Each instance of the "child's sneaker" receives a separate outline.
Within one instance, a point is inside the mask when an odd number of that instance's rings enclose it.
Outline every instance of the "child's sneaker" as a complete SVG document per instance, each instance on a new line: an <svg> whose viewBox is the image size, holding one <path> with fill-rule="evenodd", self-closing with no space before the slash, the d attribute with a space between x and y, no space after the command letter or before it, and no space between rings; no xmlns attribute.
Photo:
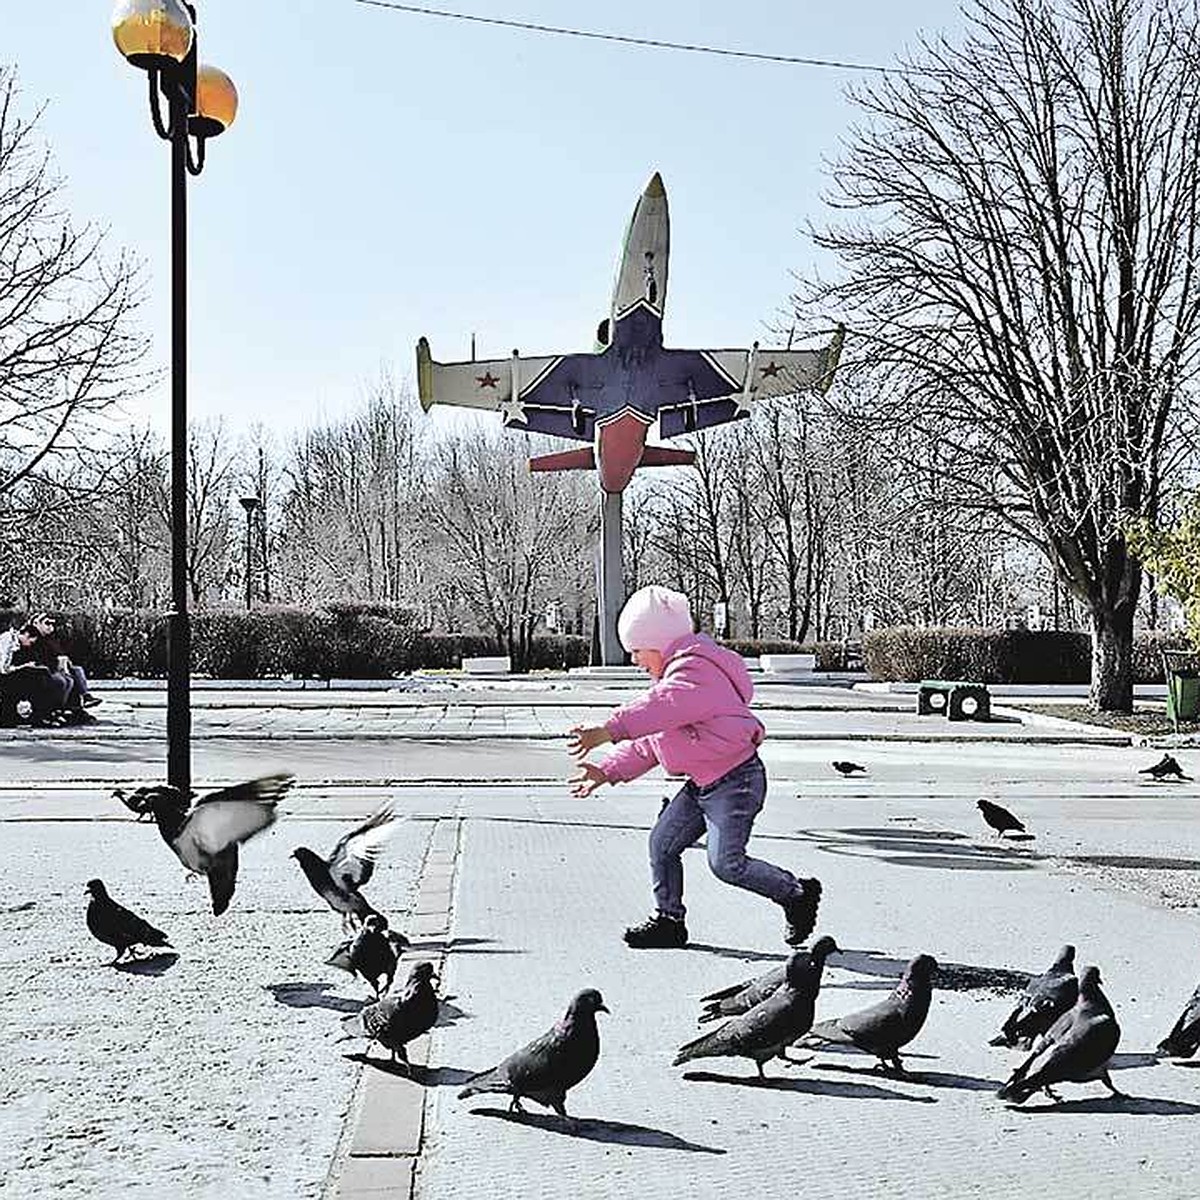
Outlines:
<svg viewBox="0 0 1200 1200"><path fill-rule="evenodd" d="M624 934L624 941L632 948L673 948L680 949L686 946L688 938L686 927L683 920L674 919L661 914L656 915L639 925L627 929Z"/></svg>
<svg viewBox="0 0 1200 1200"><path fill-rule="evenodd" d="M785 940L788 945L799 946L809 937L815 927L818 908L822 890L820 882L816 878L798 879L801 889L799 894L782 905L786 920Z"/></svg>

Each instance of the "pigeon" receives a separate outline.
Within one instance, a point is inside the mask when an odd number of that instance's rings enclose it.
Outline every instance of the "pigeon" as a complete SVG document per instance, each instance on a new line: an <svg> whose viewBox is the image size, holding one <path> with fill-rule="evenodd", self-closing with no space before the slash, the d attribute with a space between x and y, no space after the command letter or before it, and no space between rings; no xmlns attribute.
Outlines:
<svg viewBox="0 0 1200 1200"><path fill-rule="evenodd" d="M1163 780L1169 777L1173 777L1181 781L1191 781L1191 777L1185 775L1178 761L1170 753L1164 753L1162 759L1152 766L1142 769L1137 773L1148 774L1156 780Z"/></svg>
<svg viewBox="0 0 1200 1200"><path fill-rule="evenodd" d="M400 956L411 944L404 935L388 930L386 917L372 912L354 937L338 946L326 963L340 968L353 975L360 975L378 995L391 989ZM381 989L379 982L382 976L387 981Z"/></svg>
<svg viewBox="0 0 1200 1200"><path fill-rule="evenodd" d="M770 996L785 982L787 966L785 962L754 978L709 994L700 999L704 1007L698 1019L699 1024L744 1013Z"/></svg>
<svg viewBox="0 0 1200 1200"><path fill-rule="evenodd" d="M866 774L867 770L865 767L853 762L847 761L835 761L830 765L842 775L847 777L852 776L858 773Z"/></svg>
<svg viewBox="0 0 1200 1200"><path fill-rule="evenodd" d="M1200 1044L1200 987L1197 987L1170 1033L1158 1045L1157 1050L1162 1054L1177 1057L1192 1057Z"/></svg>
<svg viewBox="0 0 1200 1200"><path fill-rule="evenodd" d="M1001 806L984 799L979 799L977 805L986 823L1002 837L1005 832L1012 831L1025 832L1025 825L1009 811Z"/></svg>
<svg viewBox="0 0 1200 1200"><path fill-rule="evenodd" d="M1089 965L1080 976L1078 998L1072 1009L1062 1015L1052 1027L1035 1041L1032 1053L1014 1072L996 1095L1019 1105L1040 1089L1057 1102L1052 1085L1063 1081L1082 1082L1100 1079L1114 1096L1123 1095L1113 1085L1107 1068L1120 1040L1120 1029L1111 1006L1100 988L1101 980L1098 968Z"/></svg>
<svg viewBox="0 0 1200 1200"><path fill-rule="evenodd" d="M880 1060L875 1069L905 1074L898 1050L913 1040L924 1025L931 1004L933 978L937 970L937 962L931 955L921 954L910 961L899 983L886 999L877 1004L813 1026L806 1039L819 1042L851 1044L874 1055Z"/></svg>
<svg viewBox="0 0 1200 1200"><path fill-rule="evenodd" d="M238 868L238 846L276 822L276 806L295 781L291 773L277 773L212 792L192 802L170 784L144 787L127 794L118 790L115 794L134 813L153 815L161 835L189 871L208 877L214 915L225 913L234 893Z"/></svg>
<svg viewBox="0 0 1200 1200"><path fill-rule="evenodd" d="M472 1076L459 1094L460 1099L483 1093L510 1094L509 1111L523 1112L520 1100L527 1098L554 1111L561 1117L567 1117L565 1104L568 1091L585 1079L597 1063L600 1046L595 1014L608 1011L598 990L588 988L575 996L562 1019L541 1036L509 1056L496 1067Z"/></svg>
<svg viewBox="0 0 1200 1200"><path fill-rule="evenodd" d="M114 948L118 952L110 965L114 965L134 946L167 946L169 942L167 935L115 901L110 897L103 882L94 878L85 885L90 898L86 915L88 929L96 939Z"/></svg>
<svg viewBox="0 0 1200 1200"><path fill-rule="evenodd" d="M1020 1045L1027 1050L1031 1048L1034 1038L1048 1030L1061 1015L1073 1007L1078 997L1078 981L1074 972L1075 947L1068 944L1061 948L1054 962L1046 972L1030 981L1017 1004L1003 1024L999 1034L989 1041L989 1045L1014 1047Z"/></svg>
<svg viewBox="0 0 1200 1200"><path fill-rule="evenodd" d="M763 1066L766 1061L778 1057L786 1060L785 1049L811 1029L825 958L839 950L832 937L821 937L809 951L796 951L787 960L784 982L765 999L747 1011L734 1017L718 1028L682 1046L672 1064L678 1065L701 1058L724 1057L745 1057L755 1060L759 1078L765 1078Z"/></svg>
<svg viewBox="0 0 1200 1200"><path fill-rule="evenodd" d="M386 807L379 810L337 842L327 861L306 847L297 847L291 856L297 860L314 890L335 911L342 914L343 926L359 924L369 915L378 915L359 890L373 875L377 858L394 831L396 819L391 809Z"/></svg>
<svg viewBox="0 0 1200 1200"><path fill-rule="evenodd" d="M430 962L419 962L413 968L400 994L390 992L375 1002L365 1005L360 1011L341 1018L341 1023L348 1036L365 1038L370 1042L377 1042L390 1052L393 1064L398 1058L407 1065L406 1044L429 1031L438 1020L439 1000L433 985L434 969Z"/></svg>

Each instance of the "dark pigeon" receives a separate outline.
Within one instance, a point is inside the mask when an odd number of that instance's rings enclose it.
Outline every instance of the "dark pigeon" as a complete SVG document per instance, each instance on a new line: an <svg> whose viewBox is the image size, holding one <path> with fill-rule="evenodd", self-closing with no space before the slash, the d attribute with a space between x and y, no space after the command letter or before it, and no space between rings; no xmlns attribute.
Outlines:
<svg viewBox="0 0 1200 1200"><path fill-rule="evenodd" d="M1107 1068L1120 1040L1120 1029L1111 1006L1100 988L1101 980L1098 968L1089 965L1082 973L1079 984L1079 996L1073 1008L1062 1015L1054 1025L1035 1042L1032 1054L1019 1066L996 1095L1015 1104L1021 1104L1038 1090L1043 1091L1054 1100L1060 1099L1051 1088L1059 1082L1083 1082L1100 1079L1114 1096L1123 1095L1113 1085Z"/></svg>
<svg viewBox="0 0 1200 1200"><path fill-rule="evenodd" d="M128 794L118 790L115 794L133 813L153 815L161 836L189 871L208 877L214 914L221 915L228 907L234 893L238 868L238 846L276 822L276 807L295 781L292 774L279 772L207 794L194 803L171 785L146 786Z"/></svg>
<svg viewBox="0 0 1200 1200"><path fill-rule="evenodd" d="M460 1100L485 1092L511 1095L509 1111L522 1112L521 1099L526 1098L553 1110L561 1117L567 1117L565 1105L567 1093L590 1073L598 1060L600 1046L596 1018L598 1012L609 1012L599 992L588 988L575 996L562 1019L544 1034L491 1069L471 1077L459 1095Z"/></svg>
<svg viewBox="0 0 1200 1200"><path fill-rule="evenodd" d="M342 915L343 925L359 923L371 915L378 915L359 890L372 878L378 857L395 829L396 819L391 809L386 807L379 810L337 842L329 858L325 859L306 847L298 847L291 856L297 860L314 890L335 911Z"/></svg>
<svg viewBox="0 0 1200 1200"><path fill-rule="evenodd" d="M135 946L167 946L169 942L167 935L112 899L100 879L92 879L85 886L90 898L86 914L87 927L96 939L116 949L115 964Z"/></svg>
<svg viewBox="0 0 1200 1200"><path fill-rule="evenodd" d="M376 913L367 917L362 927L355 936L337 947L326 964L336 966L353 975L360 975L378 995L391 989L400 956L410 945L409 940L401 934L388 930L386 918ZM381 978L386 981L380 986Z"/></svg>
<svg viewBox="0 0 1200 1200"><path fill-rule="evenodd" d="M858 773L866 774L867 770L865 767L853 762L847 761L834 761L831 766L843 776L852 776Z"/></svg>
<svg viewBox="0 0 1200 1200"><path fill-rule="evenodd" d="M408 1065L406 1044L430 1030L436 1022L439 1014L439 1000L433 985L434 967L426 961L415 965L400 994L389 993L377 1001L366 1005L358 1012L341 1018L341 1023L348 1036L365 1038L370 1042L377 1042L390 1052L393 1064L398 1058Z"/></svg>
<svg viewBox="0 0 1200 1200"><path fill-rule="evenodd" d="M1035 1037L1046 1032L1061 1015L1073 1007L1078 997L1078 981L1074 972L1075 947L1068 944L1061 948L1055 961L1045 973L1031 980L1017 1004L1002 1026L999 1035L989 1041L989 1045L1030 1048Z"/></svg>
<svg viewBox="0 0 1200 1200"><path fill-rule="evenodd" d="M926 1021L932 997L932 981L937 970L936 959L923 953L910 961L899 983L886 999L875 1005L814 1026L806 1039L819 1042L849 1044L875 1055L880 1061L877 1067L900 1074L905 1073L898 1051L916 1037Z"/></svg>
<svg viewBox="0 0 1200 1200"><path fill-rule="evenodd" d="M1180 764L1171 754L1165 753L1160 761L1149 767L1140 769L1139 773L1148 774L1156 780L1164 780L1172 777L1181 781L1191 781L1191 777L1185 775Z"/></svg>
<svg viewBox="0 0 1200 1200"><path fill-rule="evenodd" d="M1200 985L1192 995L1171 1032L1159 1043L1157 1048L1160 1053L1175 1057L1192 1057L1200 1044Z"/></svg>
<svg viewBox="0 0 1200 1200"><path fill-rule="evenodd" d="M734 1017L715 1030L682 1046L672 1064L677 1065L703 1058L722 1057L745 1057L755 1061L759 1078L765 1078L763 1063L775 1057L786 1059L785 1049L811 1029L825 958L838 949L832 938L822 936L809 951L797 951L788 958L784 982L768 997L744 1013Z"/></svg>
<svg viewBox="0 0 1200 1200"><path fill-rule="evenodd" d="M985 799L981 799L976 803L985 821L1001 837L1005 832L1012 831L1025 832L1025 826L1016 816L1001 806Z"/></svg>
<svg viewBox="0 0 1200 1200"><path fill-rule="evenodd" d="M698 1019L702 1023L745 1013L771 995L785 982L787 963L782 963L757 977L709 994L700 999L704 1007Z"/></svg>

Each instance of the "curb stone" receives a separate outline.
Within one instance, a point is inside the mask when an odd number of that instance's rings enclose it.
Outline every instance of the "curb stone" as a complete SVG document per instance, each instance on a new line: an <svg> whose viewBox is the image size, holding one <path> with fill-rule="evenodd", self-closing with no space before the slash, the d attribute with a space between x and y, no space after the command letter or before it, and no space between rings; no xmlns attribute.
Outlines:
<svg viewBox="0 0 1200 1200"><path fill-rule="evenodd" d="M406 1200L413 1195L415 1170L424 1135L425 1088L406 1076L363 1067L343 1138L344 1158L331 1174L333 1181L325 1194L331 1200ZM461 819L452 817L436 819L425 856L407 932L415 945L404 961L409 967L419 961L432 961L440 978L448 948L455 876L461 836ZM410 1043L407 1054L412 1065L426 1066L430 1045L429 1034Z"/></svg>

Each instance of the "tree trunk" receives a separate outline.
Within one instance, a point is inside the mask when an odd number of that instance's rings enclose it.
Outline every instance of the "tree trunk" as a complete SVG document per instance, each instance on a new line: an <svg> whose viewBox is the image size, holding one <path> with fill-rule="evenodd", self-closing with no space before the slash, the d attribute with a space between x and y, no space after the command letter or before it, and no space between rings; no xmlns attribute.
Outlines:
<svg viewBox="0 0 1200 1200"><path fill-rule="evenodd" d="M1110 611L1094 607L1091 614L1092 624L1092 676L1089 700L1092 707L1101 711L1131 712L1133 704L1133 669L1132 658L1134 605L1121 605Z"/></svg>

